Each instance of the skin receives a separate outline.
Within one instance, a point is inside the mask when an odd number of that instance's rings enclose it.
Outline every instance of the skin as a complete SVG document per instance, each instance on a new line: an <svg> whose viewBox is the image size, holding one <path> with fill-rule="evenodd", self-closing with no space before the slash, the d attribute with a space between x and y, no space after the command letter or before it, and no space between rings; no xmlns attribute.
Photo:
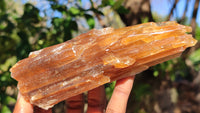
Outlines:
<svg viewBox="0 0 200 113"><path fill-rule="evenodd" d="M134 77L128 77L117 81L116 84L116 85L111 98L106 108L106 99L104 86L101 86L90 91L88 91L88 104L87 113L125 113L128 99L129 96L133 85L134 79ZM13 113L52 113L52 111L51 109L47 110L44 110L38 107L35 107L23 99L23 97L19 94L18 93L18 98ZM84 109L84 98L83 94L81 94L74 97L72 97L66 100L67 113L83 113Z"/></svg>

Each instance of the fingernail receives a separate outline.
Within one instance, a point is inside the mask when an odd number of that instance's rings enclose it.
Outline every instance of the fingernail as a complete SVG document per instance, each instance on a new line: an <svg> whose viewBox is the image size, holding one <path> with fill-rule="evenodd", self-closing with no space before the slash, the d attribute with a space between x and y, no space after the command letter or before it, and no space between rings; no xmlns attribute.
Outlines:
<svg viewBox="0 0 200 113"><path fill-rule="evenodd" d="M17 100L18 99L22 96L21 95L20 92L18 92Z"/></svg>

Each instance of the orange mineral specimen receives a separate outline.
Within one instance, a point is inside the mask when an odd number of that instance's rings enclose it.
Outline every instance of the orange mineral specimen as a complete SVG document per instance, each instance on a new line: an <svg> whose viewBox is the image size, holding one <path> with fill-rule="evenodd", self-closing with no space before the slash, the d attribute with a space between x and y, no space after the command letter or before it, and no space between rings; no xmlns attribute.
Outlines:
<svg viewBox="0 0 200 113"><path fill-rule="evenodd" d="M12 72L11 76L18 81L18 88L23 97L29 102L42 108L47 109L59 102L68 98L92 89L109 82L133 75L141 72L149 68L149 67L179 56L187 48L195 45L197 41L193 38L191 34L187 34L186 32L191 32L191 27L182 25L175 22L169 22L155 23L152 22L148 23L117 29L110 28L110 27L98 30L94 29L63 43L49 47L36 51L30 53L29 57L20 61L9 70Z"/></svg>

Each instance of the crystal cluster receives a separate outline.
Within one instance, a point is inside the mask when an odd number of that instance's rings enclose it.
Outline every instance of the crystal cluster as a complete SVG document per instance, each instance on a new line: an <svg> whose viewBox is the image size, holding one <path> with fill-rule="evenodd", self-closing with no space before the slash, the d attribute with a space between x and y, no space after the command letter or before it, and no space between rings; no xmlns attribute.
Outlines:
<svg viewBox="0 0 200 113"><path fill-rule="evenodd" d="M12 72L11 76L18 81L18 89L24 98L31 103L44 109L48 109L57 103L68 98L92 89L109 82L133 75L141 72L147 69L151 66L155 65L173 58L177 57L188 47L194 46L197 41L189 34L186 33L192 31L191 27L178 24L175 22L169 22L155 23L152 22L148 23L117 29L110 28L99 29L101 30L94 29L86 33L80 35L70 40L60 44L49 47L30 53L29 57L20 61L9 70Z"/></svg>

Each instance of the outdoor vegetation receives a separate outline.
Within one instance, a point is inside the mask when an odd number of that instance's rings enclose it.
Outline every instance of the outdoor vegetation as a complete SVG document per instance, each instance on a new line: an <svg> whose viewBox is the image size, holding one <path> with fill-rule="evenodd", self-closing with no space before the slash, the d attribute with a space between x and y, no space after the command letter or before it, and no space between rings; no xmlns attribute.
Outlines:
<svg viewBox="0 0 200 113"><path fill-rule="evenodd" d="M187 17L186 13L189 11L188 4L193 0L184 0L188 3L184 6L183 16L178 17L174 14L178 8L178 3L183 0L167 0L170 4L170 10L168 14L164 15L159 15L156 11L152 11L152 4L151 2L155 0L40 0L0 0L0 113L11 113L17 98L17 82L11 78L9 70L16 62L28 56L30 52L54 45L68 40L80 34L88 31L94 28L112 27L117 28L143 23L151 21L157 22L164 21L173 20L183 24L192 26L193 30L192 35L198 40L200 40L200 23L197 23L198 14L200 2L199 0L194 0L194 4L192 7L191 18ZM133 88L129 99L127 113L200 113L200 42L198 42L195 47L187 49L180 58L177 58L152 67L146 71L136 76ZM106 94L108 101L112 93L115 83L115 82L105 85L106 89ZM62 105L63 107L63 102L54 107L53 111L56 113L63 112ZM40 2L45 2L46 6L39 6ZM158 1L165 1L163 0L157 0Z"/></svg>

